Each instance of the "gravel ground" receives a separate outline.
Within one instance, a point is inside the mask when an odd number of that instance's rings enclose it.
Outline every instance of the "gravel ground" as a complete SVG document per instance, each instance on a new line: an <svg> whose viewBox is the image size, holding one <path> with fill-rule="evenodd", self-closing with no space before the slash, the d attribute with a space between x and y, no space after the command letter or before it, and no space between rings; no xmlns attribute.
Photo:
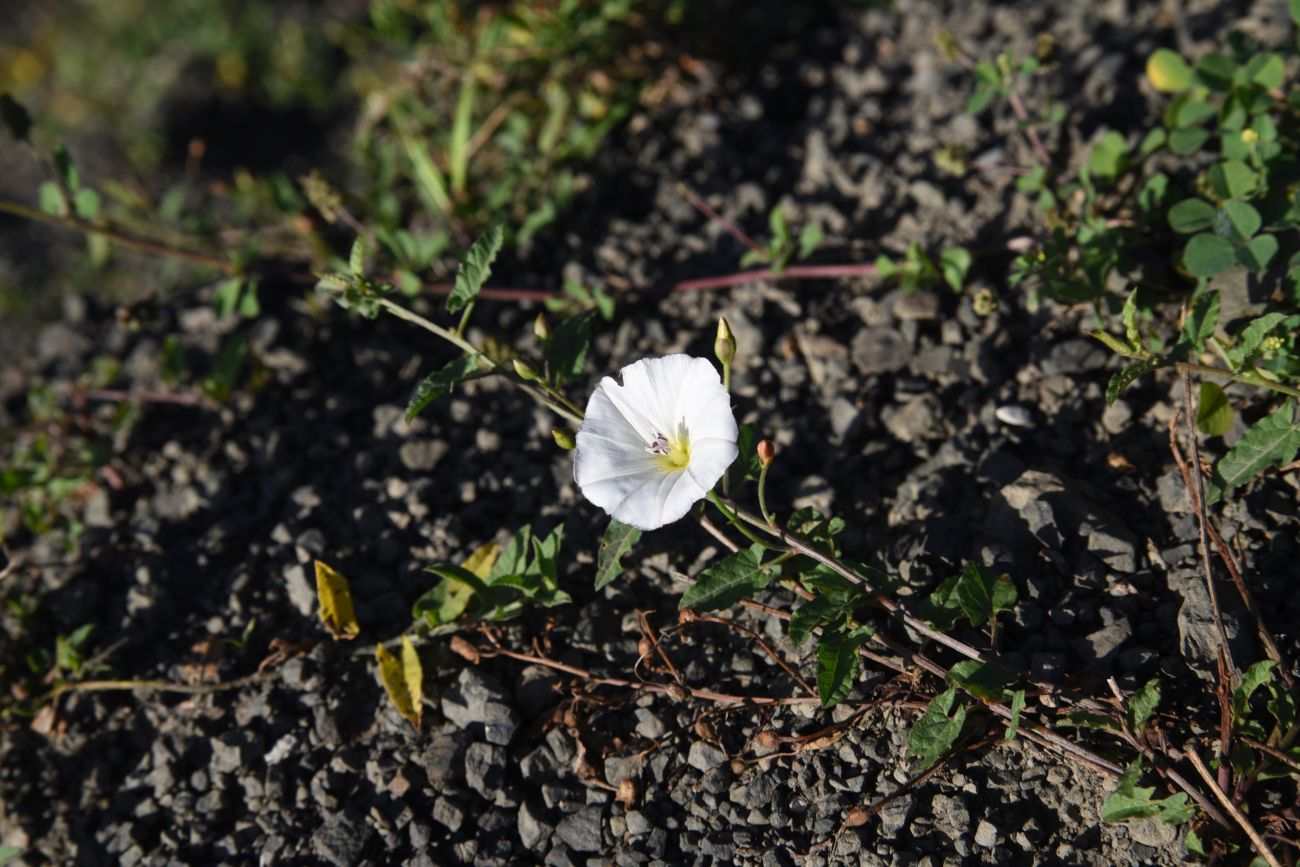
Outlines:
<svg viewBox="0 0 1300 867"><path fill-rule="evenodd" d="M545 414L492 379L469 385L407 425L401 412L418 376L449 356L399 321L358 322L293 295L267 293L252 339L265 384L218 409L150 404L111 445L118 488L106 483L87 498L80 548L71 556L54 539L18 540L5 586L41 599L40 636L96 624L91 644L117 676L207 682L249 676L278 648L284 660L243 688L194 697L145 691L66 696L50 733L8 721L0 748L0 836L30 864L951 864L1169 864L1183 860L1177 829L1155 822L1103 825L1097 815L1108 781L1021 741L966 754L857 825L849 812L893 793L915 772L905 735L925 694L870 668L841 709L732 707L606 688L501 657L471 665L438 642L424 646L429 707L417 732L389 707L370 659L325 640L316 619L311 560L322 557L350 577L364 642L395 636L431 579L423 569L529 523L543 531L565 521L564 585L574 604L528 615L496 631L500 643L615 677L634 677L643 611L657 628L675 623L677 594L718 545L690 524L645 536L627 576L599 593L590 590L602 517L578 496ZM738 415L776 441L780 453L768 491L778 510L810 504L846 517L845 552L898 575L903 595L923 594L970 559L1011 574L1022 600L1002 640L1006 656L1044 680L1130 689L1159 674L1178 713L1215 724L1205 689L1213 630L1195 553L1196 527L1167 445L1173 381L1146 382L1108 409L1101 395L1116 362L1086 334L1092 311L1047 304L1031 315L1010 296L986 319L948 292L901 293L857 281L767 284L683 295L653 291L667 281L734 270L740 247L707 224L674 190L684 180L736 222L759 229L778 200L795 226L816 220L828 236L818 261L865 261L907 245L995 247L1030 227L1003 174L944 175L932 163L936 147L961 144L977 162L1020 164L1028 160L1010 117L962 114L970 80L934 50L934 33L946 26L979 57L1053 33L1064 62L1029 98L1070 98L1070 135L1048 146L1067 159L1103 124L1134 130L1132 83L1153 47L1211 39L1224 25L1216 3L1195 3L1181 22L1152 3L1010 4L992 9L900 1L900 14L854 10L745 72L705 64L666 83L662 104L634 122L602 159L571 223L498 271L503 282L553 287L563 276L639 292L597 336L586 382L646 354L709 353L715 316L727 314L741 345L735 390ZM70 304L66 321L35 333L0 378L0 424L16 424L26 387L70 382L99 353L122 358L128 386L158 389L161 338L175 332L192 359L211 357L229 327L197 300L130 332L94 302ZM1269 478L1224 507L1220 525L1260 598L1277 600L1273 628L1294 653L1300 600L1293 592L1299 473ZM801 696L803 688L742 633L715 623L674 629L663 647L691 686L748 695ZM729 613L810 676L808 649L791 647L778 620L740 609ZM484 302L477 321L526 345L534 309ZM1258 655L1249 621L1228 605L1238 660ZM998 257L977 264L976 283L1000 292ZM1248 24L1266 33L1277 16L1261 2ZM90 424L105 428L112 406L89 409ZM639 675L667 683L667 671L643 663ZM246 646L226 641L257 621Z"/></svg>

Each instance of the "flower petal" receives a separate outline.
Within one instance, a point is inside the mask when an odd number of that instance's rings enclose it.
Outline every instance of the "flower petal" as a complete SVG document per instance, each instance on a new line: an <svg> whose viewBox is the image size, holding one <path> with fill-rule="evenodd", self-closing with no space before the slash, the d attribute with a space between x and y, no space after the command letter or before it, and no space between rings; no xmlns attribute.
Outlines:
<svg viewBox="0 0 1300 867"><path fill-rule="evenodd" d="M648 531L680 519L717 481L736 457L737 428L729 397L714 366L706 360L681 354L636 361L620 370L622 384L606 376L589 399L585 417L576 437L574 477L585 497L621 522ZM684 470L674 470L645 449L658 433L674 438L684 426L690 449L690 462Z"/></svg>

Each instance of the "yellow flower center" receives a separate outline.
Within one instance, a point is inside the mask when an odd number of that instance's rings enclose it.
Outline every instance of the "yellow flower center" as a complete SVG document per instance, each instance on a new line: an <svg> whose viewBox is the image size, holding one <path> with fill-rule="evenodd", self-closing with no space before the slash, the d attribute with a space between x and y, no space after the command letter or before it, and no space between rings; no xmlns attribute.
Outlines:
<svg viewBox="0 0 1300 867"><path fill-rule="evenodd" d="M690 443L683 423L673 435L667 435L657 432L654 437L646 448L647 452L656 456L661 469L666 473L678 472L682 470L690 463Z"/></svg>

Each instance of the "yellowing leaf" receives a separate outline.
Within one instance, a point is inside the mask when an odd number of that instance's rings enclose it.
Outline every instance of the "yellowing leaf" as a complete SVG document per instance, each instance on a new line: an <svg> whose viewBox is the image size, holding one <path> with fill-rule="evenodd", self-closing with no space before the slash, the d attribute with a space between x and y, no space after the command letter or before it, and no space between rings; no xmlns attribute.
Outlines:
<svg viewBox="0 0 1300 867"><path fill-rule="evenodd" d="M1148 59L1146 66L1146 76L1156 90L1166 93L1174 93L1187 89L1193 82L1192 71L1183 58L1171 50L1162 48L1154 52Z"/></svg>
<svg viewBox="0 0 1300 867"><path fill-rule="evenodd" d="M486 581L500 553L500 546L494 542L489 542L476 549L462 564L463 568Z"/></svg>
<svg viewBox="0 0 1300 867"><path fill-rule="evenodd" d="M375 649L381 680L393 704L401 716L409 721L414 727L419 728L422 716L422 688L423 674L421 662L414 646L406 635L402 635L400 658L389 651L381 644Z"/></svg>
<svg viewBox="0 0 1300 867"><path fill-rule="evenodd" d="M322 561L316 560L315 566L318 600L321 619L335 640L356 638L360 628L355 616L348 583L345 577Z"/></svg>

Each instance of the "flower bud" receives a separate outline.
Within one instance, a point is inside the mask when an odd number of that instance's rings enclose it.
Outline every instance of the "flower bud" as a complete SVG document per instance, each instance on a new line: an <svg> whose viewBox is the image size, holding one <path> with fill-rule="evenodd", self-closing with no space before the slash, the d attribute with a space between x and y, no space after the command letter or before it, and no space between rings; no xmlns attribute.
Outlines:
<svg viewBox="0 0 1300 867"><path fill-rule="evenodd" d="M557 446L565 450L571 450L575 448L575 441L572 433L567 430L560 428L552 429L552 436Z"/></svg>
<svg viewBox="0 0 1300 867"><path fill-rule="evenodd" d="M533 325L533 330L536 337L540 340L545 341L550 338L550 330L543 313L539 313L536 318Z"/></svg>
<svg viewBox="0 0 1300 867"><path fill-rule="evenodd" d="M1252 128L1247 128L1240 133L1240 137L1243 143L1249 146L1253 146L1258 142L1260 137L1257 131Z"/></svg>
<svg viewBox="0 0 1300 867"><path fill-rule="evenodd" d="M529 363L516 357L513 361L513 366L516 373L523 381L530 382L538 379L537 373Z"/></svg>
<svg viewBox="0 0 1300 867"><path fill-rule="evenodd" d="M771 464L775 456L775 448L769 440L764 439L757 444L756 450L761 466L766 467Z"/></svg>
<svg viewBox="0 0 1300 867"><path fill-rule="evenodd" d="M737 347L735 338L725 317L719 316L714 347L715 355L724 366L730 365L736 355Z"/></svg>

